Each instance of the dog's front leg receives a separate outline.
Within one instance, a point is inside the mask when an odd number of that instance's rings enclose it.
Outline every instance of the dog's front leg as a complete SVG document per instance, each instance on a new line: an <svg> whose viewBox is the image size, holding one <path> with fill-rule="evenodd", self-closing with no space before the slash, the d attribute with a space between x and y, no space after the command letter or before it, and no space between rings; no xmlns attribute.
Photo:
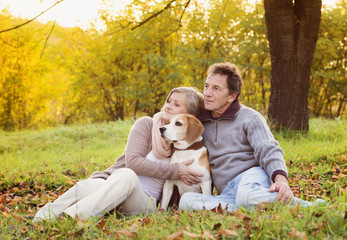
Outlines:
<svg viewBox="0 0 347 240"><path fill-rule="evenodd" d="M212 193L212 184L211 180L207 180L209 181L204 181L200 183L201 191L202 189L202 194L209 195L213 194Z"/></svg>
<svg viewBox="0 0 347 240"><path fill-rule="evenodd" d="M166 209L170 201L171 197L173 193L174 186L174 182L169 180L167 180L164 185L163 190L161 202L161 208Z"/></svg>

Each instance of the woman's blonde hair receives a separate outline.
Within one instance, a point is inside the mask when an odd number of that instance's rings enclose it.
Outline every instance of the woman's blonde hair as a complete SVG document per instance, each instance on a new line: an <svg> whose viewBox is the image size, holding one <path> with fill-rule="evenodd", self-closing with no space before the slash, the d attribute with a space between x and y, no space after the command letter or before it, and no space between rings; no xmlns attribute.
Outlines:
<svg viewBox="0 0 347 240"><path fill-rule="evenodd" d="M165 102L166 103L170 97L174 92L181 93L185 94L186 98L186 102L185 102L188 113L197 116L203 111L204 107L204 99L203 95L197 88L193 87L178 87L173 89L172 89L170 93L168 95Z"/></svg>

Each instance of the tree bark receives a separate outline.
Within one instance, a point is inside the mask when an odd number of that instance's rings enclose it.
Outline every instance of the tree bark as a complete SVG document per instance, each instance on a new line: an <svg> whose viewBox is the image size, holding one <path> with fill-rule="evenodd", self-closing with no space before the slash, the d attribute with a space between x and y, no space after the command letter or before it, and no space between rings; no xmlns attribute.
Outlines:
<svg viewBox="0 0 347 240"><path fill-rule="evenodd" d="M265 16L269 42L272 68L271 73L271 91L268 115L271 121L280 126L295 130L299 130L308 131L309 127L308 120L308 95L310 75L310 70L319 29L321 14L321 0L264 0Z"/></svg>

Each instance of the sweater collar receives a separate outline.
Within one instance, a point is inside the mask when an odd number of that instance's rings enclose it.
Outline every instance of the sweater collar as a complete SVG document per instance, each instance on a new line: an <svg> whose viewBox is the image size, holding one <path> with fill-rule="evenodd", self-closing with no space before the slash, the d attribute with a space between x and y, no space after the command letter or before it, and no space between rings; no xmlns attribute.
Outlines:
<svg viewBox="0 0 347 240"><path fill-rule="evenodd" d="M210 111L204 109L202 113L198 116L198 119L201 121L211 120L225 118L235 118L236 114L237 114L241 107L241 106L238 99L237 99L233 101L233 102L229 107L220 117L216 118L213 117Z"/></svg>

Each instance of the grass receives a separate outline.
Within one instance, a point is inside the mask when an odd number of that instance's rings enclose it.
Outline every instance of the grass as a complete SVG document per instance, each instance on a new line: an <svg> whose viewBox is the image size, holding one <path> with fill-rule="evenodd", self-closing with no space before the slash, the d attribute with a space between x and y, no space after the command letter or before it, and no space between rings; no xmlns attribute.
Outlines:
<svg viewBox="0 0 347 240"><path fill-rule="evenodd" d="M285 131L274 134L276 139L278 140L285 153L285 159L288 161L298 162L302 161L307 162L318 162L322 157L327 156L331 157L335 154L343 153L347 153L347 120L330 120L319 118L310 119L310 128L307 134L296 133Z"/></svg>
<svg viewBox="0 0 347 240"><path fill-rule="evenodd" d="M46 174L47 172L58 173L52 177L51 182L59 181L62 173L70 170L71 175L75 175L83 170L86 176L97 170L101 171L114 163L115 157L122 154L125 147L128 132L133 121L116 122L99 124L91 124L83 126L65 126L49 129L33 131L9 132L0 132L0 173L4 173L15 176L35 175ZM35 180L40 181L41 177Z"/></svg>
<svg viewBox="0 0 347 240"><path fill-rule="evenodd" d="M62 218L55 222L32 223L32 217L47 201L52 201L74 184L77 180L86 178L94 171L100 171L113 164L116 157L121 155L125 147L127 135L133 121L118 122L72 126L65 126L49 129L14 132L0 132L0 239L106 239L117 238L126 239L130 238L145 239L188 239L192 238L211 239L347 239L347 208L346 204L347 174L347 120L329 120L317 118L310 120L310 130L308 134L296 133L284 131L274 134L284 151L289 171L290 184L296 196L312 201L319 197L328 202L328 206L320 206L308 208L283 206L275 204L267 208L243 209L233 212L227 212L223 210L186 212L174 210L168 211L158 210L150 215L130 216L120 216L113 213L100 218L83 221Z"/></svg>

